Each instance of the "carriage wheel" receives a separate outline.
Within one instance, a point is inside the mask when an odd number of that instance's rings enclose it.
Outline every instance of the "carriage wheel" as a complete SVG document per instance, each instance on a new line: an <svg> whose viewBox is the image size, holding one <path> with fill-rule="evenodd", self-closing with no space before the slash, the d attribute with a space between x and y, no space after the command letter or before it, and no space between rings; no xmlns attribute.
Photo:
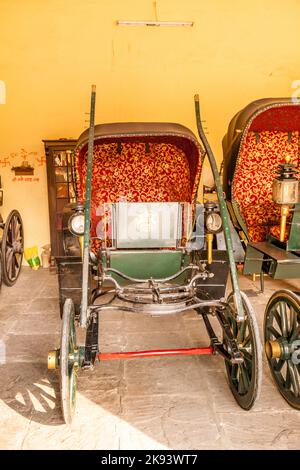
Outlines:
<svg viewBox="0 0 300 470"><path fill-rule="evenodd" d="M22 218L17 210L12 210L5 221L3 232L1 248L2 254L2 274L4 283L8 286L12 286L16 281L20 273L22 262L24 246L23 225Z"/></svg>
<svg viewBox="0 0 300 470"><path fill-rule="evenodd" d="M60 385L62 410L64 419L67 424L71 423L74 415L76 402L76 389L77 379L78 357L78 349L76 343L76 338L74 316L74 305L72 299L66 299L63 310L62 324L61 341L59 357L60 371Z"/></svg>
<svg viewBox="0 0 300 470"><path fill-rule="evenodd" d="M279 290L272 295L268 303L265 311L264 328L265 350L269 366L274 380L280 393L287 402L293 407L300 410L300 296L293 292L288 290Z"/></svg>
<svg viewBox="0 0 300 470"><path fill-rule="evenodd" d="M260 392L262 377L262 348L260 340L258 327L253 308L247 296L241 291L242 300L245 313L245 320L238 323L236 317L237 315L232 292L228 297L227 322L228 320L233 337L236 341L238 349L242 354L244 361L240 363L232 363L225 360L226 369L230 388L236 401L243 409L248 410L254 405L255 401L258 397ZM226 339L224 339L224 346L230 351L227 345Z"/></svg>

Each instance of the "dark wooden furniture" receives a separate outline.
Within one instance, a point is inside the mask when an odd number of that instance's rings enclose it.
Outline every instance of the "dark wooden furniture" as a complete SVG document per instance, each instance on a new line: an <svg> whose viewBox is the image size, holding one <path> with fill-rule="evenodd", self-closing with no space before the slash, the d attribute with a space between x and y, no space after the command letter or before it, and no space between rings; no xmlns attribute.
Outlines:
<svg viewBox="0 0 300 470"><path fill-rule="evenodd" d="M62 222L63 210L68 202L75 202L75 194L73 181L74 179L73 168L74 158L73 153L77 140L73 139L65 139L49 140L45 139L43 142L45 146L46 161L47 167L48 200L49 208L50 231L51 249L51 259L54 260L54 257L63 255L63 243Z"/></svg>

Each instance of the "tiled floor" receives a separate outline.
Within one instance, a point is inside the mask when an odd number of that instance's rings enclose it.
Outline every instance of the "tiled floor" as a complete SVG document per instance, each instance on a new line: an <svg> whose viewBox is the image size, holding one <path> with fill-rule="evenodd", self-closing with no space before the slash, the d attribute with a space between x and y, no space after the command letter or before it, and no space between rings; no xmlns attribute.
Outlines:
<svg viewBox="0 0 300 470"><path fill-rule="evenodd" d="M56 276L45 270L34 272L25 267L17 284L12 288L3 287L0 296L0 449L7 449L240 449L300 449L300 413L290 408L280 396L271 380L265 360L262 393L254 409L248 412L241 410L236 404L227 385L223 361L220 357L184 357L120 360L98 364L94 371L80 372L77 399L77 412L71 428L63 424L60 409L58 379L56 371L47 371L46 359L48 350L58 346L60 327L57 298L58 294ZM207 337L201 320L192 312L175 316L150 318L119 312L103 314L101 322L101 350L136 349L198 346L207 344ZM248 278L240 277L241 287L250 294L261 327L265 304L272 292L282 286L300 290L300 281L278 282L266 280L265 295L258 292L258 282L254 283Z"/></svg>

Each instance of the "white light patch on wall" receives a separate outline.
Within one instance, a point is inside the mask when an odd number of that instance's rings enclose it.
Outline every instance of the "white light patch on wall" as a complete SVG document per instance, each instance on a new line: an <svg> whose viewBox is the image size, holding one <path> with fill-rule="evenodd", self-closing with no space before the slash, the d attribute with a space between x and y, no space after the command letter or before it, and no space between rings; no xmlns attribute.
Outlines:
<svg viewBox="0 0 300 470"><path fill-rule="evenodd" d="M0 80L0 104L6 104L6 85L4 81Z"/></svg>
<svg viewBox="0 0 300 470"><path fill-rule="evenodd" d="M148 20L150 21L143 20L145 21L131 20L118 20L117 19L116 24L120 26L163 26L170 27L185 26L192 27L195 23L191 21L156 21Z"/></svg>
<svg viewBox="0 0 300 470"><path fill-rule="evenodd" d="M291 96L294 103L298 103L300 100L300 80L298 79L299 80L294 80L291 85L291 88L295 90L296 91L293 91Z"/></svg>

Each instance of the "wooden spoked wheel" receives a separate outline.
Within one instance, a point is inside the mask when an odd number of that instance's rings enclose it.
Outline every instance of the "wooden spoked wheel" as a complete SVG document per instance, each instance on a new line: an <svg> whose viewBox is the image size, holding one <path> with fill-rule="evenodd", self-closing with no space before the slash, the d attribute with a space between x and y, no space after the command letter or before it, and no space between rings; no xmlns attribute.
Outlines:
<svg viewBox="0 0 300 470"><path fill-rule="evenodd" d="M3 280L6 285L11 286L16 282L20 273L22 263L24 247L24 238L22 218L17 210L12 210L8 216L4 225L1 247L2 257L2 274Z"/></svg>
<svg viewBox="0 0 300 470"><path fill-rule="evenodd" d="M226 369L230 388L234 397L241 408L248 410L254 405L255 401L258 397L260 392L262 376L262 348L257 324L254 311L248 297L241 291L242 300L245 313L245 319L242 323L237 321L237 317L236 308L234 302L233 294L230 294L227 301L228 305L226 316L234 339L235 339L238 349L244 360L240 363L231 363L225 360ZM231 353L225 338L224 338L224 347Z"/></svg>
<svg viewBox="0 0 300 470"><path fill-rule="evenodd" d="M76 338L74 314L74 305L72 299L66 299L63 310L62 324L61 341L59 354L60 376L61 405L64 419L67 424L71 424L74 415L76 403L76 390L77 380L78 358L78 349L76 343Z"/></svg>
<svg viewBox="0 0 300 470"><path fill-rule="evenodd" d="M295 293L288 290L279 290L272 295L268 303L265 311L264 324L265 351L272 376L280 393L287 402L293 407L300 410L300 293Z"/></svg>

